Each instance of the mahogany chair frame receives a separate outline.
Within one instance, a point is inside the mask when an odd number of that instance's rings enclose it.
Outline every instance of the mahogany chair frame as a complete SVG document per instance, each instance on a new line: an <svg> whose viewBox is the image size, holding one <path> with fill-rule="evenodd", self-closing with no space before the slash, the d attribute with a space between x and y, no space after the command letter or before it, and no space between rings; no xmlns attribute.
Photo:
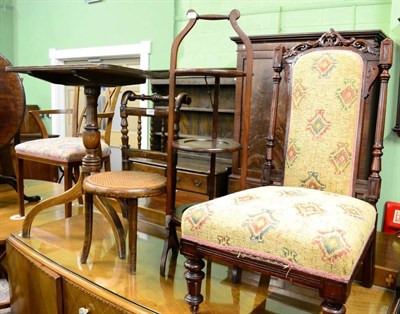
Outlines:
<svg viewBox="0 0 400 314"><path fill-rule="evenodd" d="M388 72L392 63L393 42L388 38L374 45L363 39L346 39L336 32L332 30L322 35L317 41L303 43L287 50L282 46L276 47L273 62L274 75L273 80L273 92L269 132L267 137L265 162L262 172L262 185L282 185L284 174L283 170L274 168L274 160L278 112L291 111L286 106L290 99L290 89L280 95L280 84L289 85L290 81L288 72L292 63L303 53L307 53L311 49L346 49L358 53L363 59L365 73L363 78L364 82L363 86L361 110L363 117L359 126L362 133L358 139L358 148L363 151L357 159L357 172L355 182L355 197L363 199L375 207L380 195L381 181L380 175L386 107L388 81L390 76ZM319 290L319 296L323 299L322 308L322 313L345 313L344 305L351 291L351 285L356 274L355 270L348 282L342 282L297 270L288 271L284 266L267 260L253 258L249 255L241 256L234 252L219 249L182 238L180 244L180 251L186 258L185 266L187 270L185 276L188 287L188 294L184 297L193 313L197 313L200 304L203 300L201 293L201 285L204 274L202 270L205 264L203 258L212 258L242 268L287 280ZM374 258L376 235L374 231L366 242L366 246L361 256L362 266L362 284L367 287L372 287L374 272ZM370 106L366 105L368 97L375 97L379 99ZM280 76L283 69L286 75L284 81Z"/></svg>

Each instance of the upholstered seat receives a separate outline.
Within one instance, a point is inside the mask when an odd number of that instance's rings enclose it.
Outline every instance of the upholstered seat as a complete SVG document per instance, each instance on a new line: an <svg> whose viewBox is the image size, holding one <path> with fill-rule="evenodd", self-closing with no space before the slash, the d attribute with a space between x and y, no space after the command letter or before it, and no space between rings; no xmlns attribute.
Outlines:
<svg viewBox="0 0 400 314"><path fill-rule="evenodd" d="M190 207L184 213L182 219L182 238L217 248L231 251L237 254L255 258L264 259L284 265L288 272L295 269L313 273L340 281L348 281L372 232L374 232L376 212L374 207L367 202L354 198L334 193L324 192L303 188L265 186L239 192Z"/></svg>
<svg viewBox="0 0 400 314"><path fill-rule="evenodd" d="M27 156L34 157L38 159L43 158L53 160L59 162L81 162L82 158L87 154L81 137L64 137L62 138L51 138L41 139L25 142L18 145L14 148L17 154ZM101 156L106 157L110 156L111 152L110 146L102 140L101 143L102 152Z"/></svg>
<svg viewBox="0 0 400 314"><path fill-rule="evenodd" d="M59 137L55 138L48 138L21 143L14 147L17 154L27 156L31 156L38 159L43 158L47 160L53 160L57 162L81 162L83 157L86 155L86 150L81 137ZM111 153L111 147L102 140L101 143L101 157L109 157Z"/></svg>

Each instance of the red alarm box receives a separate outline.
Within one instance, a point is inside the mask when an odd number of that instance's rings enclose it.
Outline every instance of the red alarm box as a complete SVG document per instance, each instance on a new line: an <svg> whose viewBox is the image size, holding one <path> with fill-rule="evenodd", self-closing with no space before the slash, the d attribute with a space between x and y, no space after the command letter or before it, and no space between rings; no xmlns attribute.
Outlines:
<svg viewBox="0 0 400 314"><path fill-rule="evenodd" d="M385 215L384 219L383 232L391 234L394 234L400 232L400 203L392 202L386 202L385 207Z"/></svg>

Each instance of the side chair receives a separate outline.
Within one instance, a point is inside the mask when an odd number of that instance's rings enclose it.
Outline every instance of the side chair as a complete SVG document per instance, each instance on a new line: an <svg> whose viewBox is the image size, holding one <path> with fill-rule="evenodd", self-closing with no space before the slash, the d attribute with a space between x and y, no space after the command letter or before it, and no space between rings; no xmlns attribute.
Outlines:
<svg viewBox="0 0 400 314"><path fill-rule="evenodd" d="M322 301L322 313L346 313L345 304L357 272L361 270L362 284L369 288L373 283L377 215L376 204L380 197L381 179L380 175L389 73L392 62L393 44L390 39L364 40L360 38L343 38L337 31L331 30L315 41L305 42L289 49L282 46L276 47L273 62L273 93L266 147L265 162L262 171L261 186L241 191L190 207L184 213L182 218L180 251L186 258L185 264L188 293L185 297L192 313L197 313L202 300L201 287L205 257L316 289ZM277 137L283 133L283 160L275 149Z"/></svg>
<svg viewBox="0 0 400 314"><path fill-rule="evenodd" d="M21 218L25 215L25 207L23 198L24 188L24 177L23 166L24 160L28 160L58 166L61 170L62 175L59 180L64 179L64 190L66 191L70 189L79 176L82 159L85 155L86 151L82 141L81 133L85 123L86 105L80 105L80 87L75 87L74 94L73 107L69 109L36 110L30 112L38 124L43 138L36 140L22 143L15 146L17 165L17 180L19 208ZM106 88L105 93L106 101L103 107L103 111L98 113L99 125L104 121L106 125L102 134L101 150L99 154L106 170L110 171L110 158L111 150L109 146L110 142L112 121L117 100L119 96L120 87ZM42 115L56 115L70 115L72 122L72 136L50 138L45 125L42 120ZM72 203L68 201L65 205L65 217L70 217L72 212Z"/></svg>

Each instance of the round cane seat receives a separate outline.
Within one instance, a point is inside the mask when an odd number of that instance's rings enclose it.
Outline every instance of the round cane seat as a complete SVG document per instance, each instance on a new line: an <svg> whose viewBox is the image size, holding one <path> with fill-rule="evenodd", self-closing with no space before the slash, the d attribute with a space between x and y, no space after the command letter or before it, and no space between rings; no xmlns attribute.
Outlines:
<svg viewBox="0 0 400 314"><path fill-rule="evenodd" d="M155 173L132 171L109 171L105 172L96 173L85 178L83 182L83 189L87 194L86 204L87 216L92 218L85 218L85 242L81 257L81 262L86 262L88 257L91 241L93 206L93 199L92 195L115 198L124 200L124 215L128 221L129 272L133 275L136 271L137 224L138 206L138 198L155 196L166 193L166 179L165 177ZM121 247L126 246L122 242ZM112 228L118 228L116 225Z"/></svg>
<svg viewBox="0 0 400 314"><path fill-rule="evenodd" d="M151 173L134 171L113 171L109 172L102 172L91 175L86 178L83 183L83 188L86 192L102 196L120 198L136 198L153 196L165 193L166 189L166 179L165 177L155 173Z"/></svg>

